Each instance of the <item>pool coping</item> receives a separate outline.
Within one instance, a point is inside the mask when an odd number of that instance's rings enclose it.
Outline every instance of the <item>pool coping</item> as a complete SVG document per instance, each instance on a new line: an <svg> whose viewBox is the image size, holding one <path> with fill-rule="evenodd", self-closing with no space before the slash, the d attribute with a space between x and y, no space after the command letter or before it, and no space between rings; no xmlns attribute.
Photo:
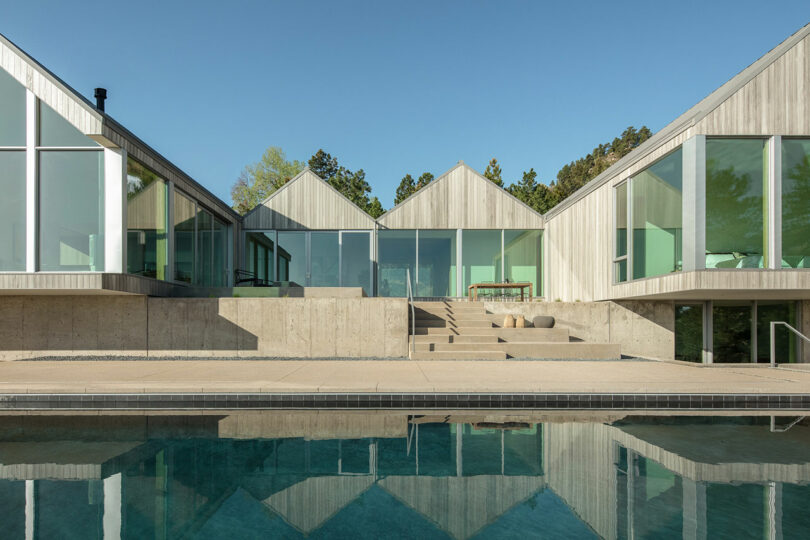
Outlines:
<svg viewBox="0 0 810 540"><path fill-rule="evenodd" d="M810 411L810 394L688 393L460 393L445 392L423 393L315 393L311 392L293 393L170 392L166 393L65 393L61 394L13 393L0 394L0 411L55 411L157 410L170 411L237 410L414 410L444 410L453 409L476 410L590 410L613 411L640 410L675 411Z"/></svg>

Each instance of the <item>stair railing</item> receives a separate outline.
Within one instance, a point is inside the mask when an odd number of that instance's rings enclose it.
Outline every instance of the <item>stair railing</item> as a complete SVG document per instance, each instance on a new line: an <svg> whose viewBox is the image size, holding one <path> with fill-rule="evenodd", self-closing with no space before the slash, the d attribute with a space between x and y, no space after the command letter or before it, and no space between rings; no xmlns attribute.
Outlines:
<svg viewBox="0 0 810 540"><path fill-rule="evenodd" d="M409 350L412 356L414 351L415 341L415 312L413 292L412 288L410 272L409 268L406 268L407 295L411 314L411 325L409 331Z"/></svg>
<svg viewBox="0 0 810 540"><path fill-rule="evenodd" d="M777 367L775 358L776 354L775 331L777 325L783 325L806 342L810 343L810 339L786 322L782 321L770 321L770 367L773 368Z"/></svg>

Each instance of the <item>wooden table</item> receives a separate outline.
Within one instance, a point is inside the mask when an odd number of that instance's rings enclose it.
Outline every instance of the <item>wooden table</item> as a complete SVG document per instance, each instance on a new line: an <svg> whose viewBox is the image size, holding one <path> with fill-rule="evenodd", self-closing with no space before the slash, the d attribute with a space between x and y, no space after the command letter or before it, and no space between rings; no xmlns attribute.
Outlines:
<svg viewBox="0 0 810 540"><path fill-rule="evenodd" d="M533 286L531 282L512 282L508 283L479 283L473 284L468 287L469 301L478 301L478 289L510 289L519 288L521 295L521 302L524 302L524 289L528 287L529 292L528 295L531 299L533 295Z"/></svg>

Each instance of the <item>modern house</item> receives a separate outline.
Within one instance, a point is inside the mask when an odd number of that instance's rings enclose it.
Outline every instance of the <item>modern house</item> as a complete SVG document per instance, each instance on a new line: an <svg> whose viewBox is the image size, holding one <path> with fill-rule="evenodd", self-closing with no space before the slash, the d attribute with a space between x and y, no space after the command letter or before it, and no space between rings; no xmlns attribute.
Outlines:
<svg viewBox="0 0 810 540"><path fill-rule="evenodd" d="M236 330L252 325L242 307L223 307L236 296L253 296L250 291L232 289L237 268L283 286L283 296L346 298L351 290L363 305L354 320L343 307L302 307L295 324L271 339L304 341L319 336L314 328L296 336L307 317L338 317L357 325L408 326L405 304L382 301L406 297L408 275L416 298L464 299L471 283L531 282L534 302L518 305L509 302L485 303L491 313L551 314L579 339L620 343L624 354L702 362L755 362L769 359L769 322L782 320L801 330L810 328L810 136L810 24L767 53L544 216L539 214L461 162L379 219L373 219L309 170L303 171L243 218L106 114L102 95L93 105L0 35L0 230L0 294L24 298L0 314L0 327L13 319L13 309L47 309L48 298L68 295L125 297L145 335L151 333L148 314L158 303L169 321L178 297L219 298L214 314ZM777 347L778 361L810 361L810 349L780 326ZM6 330L24 350L88 350L72 336L71 347L26 345L25 327ZM402 343L373 349L397 356ZM95 298L94 309L107 309L109 304ZM605 338L596 336L602 327L609 328ZM277 310L293 309L291 299ZM140 352L140 344L121 348ZM195 352L210 346L188 347Z"/></svg>

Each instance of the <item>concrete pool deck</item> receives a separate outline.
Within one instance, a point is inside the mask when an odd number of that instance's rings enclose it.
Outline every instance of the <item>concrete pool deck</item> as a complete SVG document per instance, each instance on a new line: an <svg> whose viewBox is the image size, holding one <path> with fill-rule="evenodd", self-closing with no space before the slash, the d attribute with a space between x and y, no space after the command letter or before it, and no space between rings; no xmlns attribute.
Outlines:
<svg viewBox="0 0 810 540"><path fill-rule="evenodd" d="M60 361L41 360L0 362L0 395L21 394L87 394L272 393L276 394L429 393L501 393L650 394L654 395L691 394L733 395L738 394L810 395L810 370L751 365L706 367L667 362L639 361L507 361L311 360L179 360L82 360Z"/></svg>

